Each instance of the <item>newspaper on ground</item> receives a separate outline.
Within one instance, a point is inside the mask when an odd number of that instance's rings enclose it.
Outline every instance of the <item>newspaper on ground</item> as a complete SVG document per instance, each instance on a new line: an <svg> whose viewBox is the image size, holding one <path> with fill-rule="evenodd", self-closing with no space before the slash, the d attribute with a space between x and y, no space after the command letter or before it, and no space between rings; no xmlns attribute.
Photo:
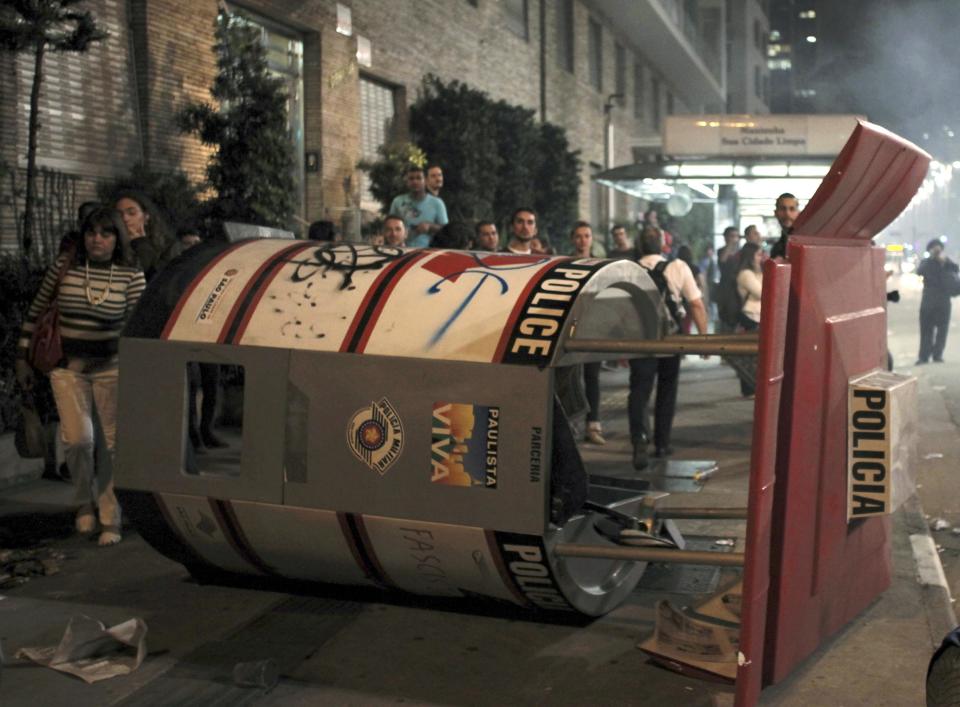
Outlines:
<svg viewBox="0 0 960 707"><path fill-rule="evenodd" d="M77 676L89 684L102 680L131 673L139 667L146 654L146 640L147 626L141 618L132 618L107 629L102 622L85 615L77 615L72 617L59 644L55 646L23 648L17 652L16 657L29 660L56 670Z"/></svg>

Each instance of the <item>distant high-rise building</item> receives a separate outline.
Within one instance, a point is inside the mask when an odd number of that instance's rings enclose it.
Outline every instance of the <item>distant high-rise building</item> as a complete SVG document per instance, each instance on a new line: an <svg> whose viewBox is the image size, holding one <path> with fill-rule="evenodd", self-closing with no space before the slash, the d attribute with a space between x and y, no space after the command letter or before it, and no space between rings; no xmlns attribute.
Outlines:
<svg viewBox="0 0 960 707"><path fill-rule="evenodd" d="M770 107L773 112L794 113L817 112L817 90L815 84L815 74L819 52L819 17L817 0L771 0L769 6L770 28L767 45L767 64L770 74Z"/></svg>
<svg viewBox="0 0 960 707"><path fill-rule="evenodd" d="M727 5L727 106L727 113L763 114L770 112L770 73L767 66L766 53L769 24L764 2L760 0L731 0Z"/></svg>

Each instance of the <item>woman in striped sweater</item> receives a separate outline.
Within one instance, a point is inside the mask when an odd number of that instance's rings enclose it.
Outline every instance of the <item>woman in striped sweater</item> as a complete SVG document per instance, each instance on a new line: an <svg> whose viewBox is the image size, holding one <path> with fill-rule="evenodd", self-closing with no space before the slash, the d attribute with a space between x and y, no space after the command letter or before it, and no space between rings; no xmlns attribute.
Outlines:
<svg viewBox="0 0 960 707"><path fill-rule="evenodd" d="M49 375L59 414L66 459L76 490L75 500L80 506L76 519L77 531L91 534L96 528L95 506L101 523L100 545L112 545L120 541L120 509L114 494L112 475L95 472L93 414L96 410L108 451L112 458L115 443L119 337L123 326L135 307L145 286L144 273L136 266L125 228L115 210L100 207L85 218L75 255L58 286L58 277L68 255L64 255L48 269L23 325L16 368L18 380L25 389L32 387L35 373L25 358L37 317L47 308L55 291L60 313L60 330L64 357Z"/></svg>

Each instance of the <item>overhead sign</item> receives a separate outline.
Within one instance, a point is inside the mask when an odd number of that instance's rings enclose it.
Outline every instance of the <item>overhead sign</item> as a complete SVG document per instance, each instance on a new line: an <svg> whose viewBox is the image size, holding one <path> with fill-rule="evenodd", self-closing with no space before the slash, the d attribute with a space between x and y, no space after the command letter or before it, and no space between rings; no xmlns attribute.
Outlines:
<svg viewBox="0 0 960 707"><path fill-rule="evenodd" d="M775 115L676 115L667 117L664 126L663 152L668 155L727 156L834 156L839 153L857 123L858 115Z"/></svg>

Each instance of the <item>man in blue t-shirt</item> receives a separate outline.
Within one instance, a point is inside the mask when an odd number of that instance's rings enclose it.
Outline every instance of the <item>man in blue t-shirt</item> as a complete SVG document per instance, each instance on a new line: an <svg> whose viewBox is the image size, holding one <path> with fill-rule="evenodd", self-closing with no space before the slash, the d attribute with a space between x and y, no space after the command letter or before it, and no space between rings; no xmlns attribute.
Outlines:
<svg viewBox="0 0 960 707"><path fill-rule="evenodd" d="M428 247L432 234L448 223L448 219L444 202L439 198L426 193L424 172L421 167L411 166L406 171L406 182L409 192L395 198L391 204L389 214L403 219L408 233L407 247Z"/></svg>

